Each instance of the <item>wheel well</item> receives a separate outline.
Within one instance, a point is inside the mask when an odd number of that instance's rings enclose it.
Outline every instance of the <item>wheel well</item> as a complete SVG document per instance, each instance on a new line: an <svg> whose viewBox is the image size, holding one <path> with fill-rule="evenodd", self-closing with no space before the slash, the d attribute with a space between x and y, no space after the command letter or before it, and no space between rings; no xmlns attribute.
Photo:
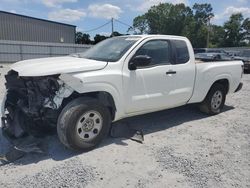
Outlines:
<svg viewBox="0 0 250 188"><path fill-rule="evenodd" d="M80 97L89 97L97 99L106 106L109 110L110 111L112 120L114 120L116 111L116 108L114 100L111 94L107 92L103 91L99 91L97 92L93 92L85 93L79 94L81 93L74 92L67 98L64 99L62 104L62 108L63 107L72 100L77 98Z"/></svg>
<svg viewBox="0 0 250 188"><path fill-rule="evenodd" d="M226 79L219 79L221 80L217 80L216 83L215 81L211 87L212 88L214 84L220 84L224 86L226 90L226 95L229 91L229 81Z"/></svg>

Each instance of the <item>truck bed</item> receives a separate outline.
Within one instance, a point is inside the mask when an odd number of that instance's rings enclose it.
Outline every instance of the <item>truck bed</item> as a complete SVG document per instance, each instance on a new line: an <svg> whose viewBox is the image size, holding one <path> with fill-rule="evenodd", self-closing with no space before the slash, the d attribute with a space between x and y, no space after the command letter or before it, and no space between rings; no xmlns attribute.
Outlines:
<svg viewBox="0 0 250 188"><path fill-rule="evenodd" d="M209 89L216 80L225 79L229 80L229 89L228 93L233 93L236 89L237 88L242 75L242 68L241 66L243 65L242 61L213 61L209 62L199 61L195 61L196 65L196 75L194 88L192 97L191 98L188 103L195 103L203 101L203 100L208 92Z"/></svg>

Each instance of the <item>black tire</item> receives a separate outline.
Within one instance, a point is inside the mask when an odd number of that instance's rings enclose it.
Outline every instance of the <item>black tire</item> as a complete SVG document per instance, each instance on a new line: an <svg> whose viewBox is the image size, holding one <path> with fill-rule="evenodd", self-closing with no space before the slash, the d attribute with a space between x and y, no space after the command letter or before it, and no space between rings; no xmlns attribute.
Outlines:
<svg viewBox="0 0 250 188"><path fill-rule="evenodd" d="M73 100L66 105L61 112L58 118L57 127L57 131L59 139L66 147L74 150L81 151L88 151L96 147L107 135L110 129L111 121L111 117L110 112L107 107L106 107L100 102L96 99L88 97L82 97ZM77 132L77 124L79 121L82 115L87 113L90 111L94 111L98 113L101 117L102 126L96 135L96 137L91 140L84 140L84 138L81 138Z"/></svg>
<svg viewBox="0 0 250 188"><path fill-rule="evenodd" d="M226 91L225 87L221 84L217 83L215 83L210 89L206 97L203 102L199 105L201 111L209 115L214 115L219 114L222 110L224 106L226 98ZM221 101L217 106L215 104L215 106L212 105L213 96L220 91L221 95Z"/></svg>

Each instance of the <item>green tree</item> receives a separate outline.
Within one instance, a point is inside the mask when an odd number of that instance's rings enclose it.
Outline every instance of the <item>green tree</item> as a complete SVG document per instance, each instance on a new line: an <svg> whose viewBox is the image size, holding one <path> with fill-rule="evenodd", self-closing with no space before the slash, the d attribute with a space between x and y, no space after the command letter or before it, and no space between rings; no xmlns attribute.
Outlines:
<svg viewBox="0 0 250 188"><path fill-rule="evenodd" d="M76 32L75 39L75 43L80 44L82 44L82 32Z"/></svg>
<svg viewBox="0 0 250 188"><path fill-rule="evenodd" d="M249 41L248 42L250 41L250 18L246 18L243 22L242 27L243 29L244 39Z"/></svg>
<svg viewBox="0 0 250 188"><path fill-rule="evenodd" d="M109 37L103 36L105 35L96 34L94 38L94 44L96 44L108 38Z"/></svg>
<svg viewBox="0 0 250 188"><path fill-rule="evenodd" d="M194 17L195 19L198 23L206 25L213 16L214 18L214 15L212 11L213 11L213 9L211 5L212 4L206 4L208 3L202 4L195 3L193 6L194 13Z"/></svg>
<svg viewBox="0 0 250 188"><path fill-rule="evenodd" d="M178 4L174 5L169 3L162 3L156 6L152 6L145 14L135 17L133 21L133 28L129 28L130 31L134 29L136 30L135 34L161 34L180 35L185 36L189 38L194 47L206 47L208 42L210 47L225 47L245 45L245 41L250 41L250 18L246 18L244 21L242 14L236 14L232 15L228 21L222 26L210 25L210 19L214 16L213 11L212 5L207 3L201 4L195 3L192 8L188 7L183 4ZM210 41L207 41L209 35L210 37Z"/></svg>
<svg viewBox="0 0 250 188"><path fill-rule="evenodd" d="M91 44L90 35L89 34L85 34L85 32L82 36L82 44Z"/></svg>
<svg viewBox="0 0 250 188"><path fill-rule="evenodd" d="M91 44L90 36L91 35L87 34L81 32L77 32L76 34L75 41L77 44Z"/></svg>
<svg viewBox="0 0 250 188"><path fill-rule="evenodd" d="M207 24L209 19L213 16L211 4L196 4L193 6L193 10L189 7L182 4L178 4L174 5L169 3L163 3L165 4L160 4L156 6L152 6L144 15L137 16L133 21L133 27L137 30L139 34L145 33L154 34L159 34L180 35L185 36L189 38L195 47L205 47L207 39Z"/></svg>
<svg viewBox="0 0 250 188"><path fill-rule="evenodd" d="M231 15L229 21L225 22L224 26L225 32L224 39L224 43L223 45L227 47L233 47L240 46L241 42L244 38L243 28L242 25L243 19L244 19L242 14L240 13L236 14Z"/></svg>
<svg viewBox="0 0 250 188"><path fill-rule="evenodd" d="M124 35L116 31L114 31L110 36L110 37L114 36L112 37L116 36L120 36Z"/></svg>
<svg viewBox="0 0 250 188"><path fill-rule="evenodd" d="M190 39L193 45L193 46L197 48L198 47L202 48L207 47L207 35L208 29L206 25L197 25L196 23L192 38Z"/></svg>
<svg viewBox="0 0 250 188"><path fill-rule="evenodd" d="M145 15L145 16L147 20L148 28L149 28L148 32L152 34L164 34L177 35L181 35L182 32L189 17L192 16L192 12L190 8L185 6L184 4L179 4L175 5L167 3L163 3L165 4L160 4L156 6L151 7L149 10Z"/></svg>
<svg viewBox="0 0 250 188"><path fill-rule="evenodd" d="M136 34L144 34L148 33L149 27L147 21L147 19L145 15L140 15L136 17L135 17L133 21L133 27L131 27L127 30L129 31L133 31L135 35Z"/></svg>
<svg viewBox="0 0 250 188"><path fill-rule="evenodd" d="M224 28L221 26L216 25L212 25L211 27L211 31L210 44L211 47L223 47L225 32Z"/></svg>
<svg viewBox="0 0 250 188"><path fill-rule="evenodd" d="M206 4L208 3L203 4L199 4L195 3L193 7L195 24L192 26L195 28L189 28L192 32L193 34L190 40L191 40L194 47L205 47L207 46L208 32L210 32L209 28L210 26L210 19L215 15L211 12L213 11L211 4Z"/></svg>

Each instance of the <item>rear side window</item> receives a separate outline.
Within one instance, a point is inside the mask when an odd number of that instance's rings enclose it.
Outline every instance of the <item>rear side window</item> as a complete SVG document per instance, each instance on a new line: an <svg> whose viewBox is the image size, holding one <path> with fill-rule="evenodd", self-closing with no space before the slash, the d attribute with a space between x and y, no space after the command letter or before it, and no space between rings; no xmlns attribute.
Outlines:
<svg viewBox="0 0 250 188"><path fill-rule="evenodd" d="M179 40L171 40L172 44L175 49L175 55L176 59L175 64L183 64L188 62L190 58L189 56L189 52L185 41Z"/></svg>

